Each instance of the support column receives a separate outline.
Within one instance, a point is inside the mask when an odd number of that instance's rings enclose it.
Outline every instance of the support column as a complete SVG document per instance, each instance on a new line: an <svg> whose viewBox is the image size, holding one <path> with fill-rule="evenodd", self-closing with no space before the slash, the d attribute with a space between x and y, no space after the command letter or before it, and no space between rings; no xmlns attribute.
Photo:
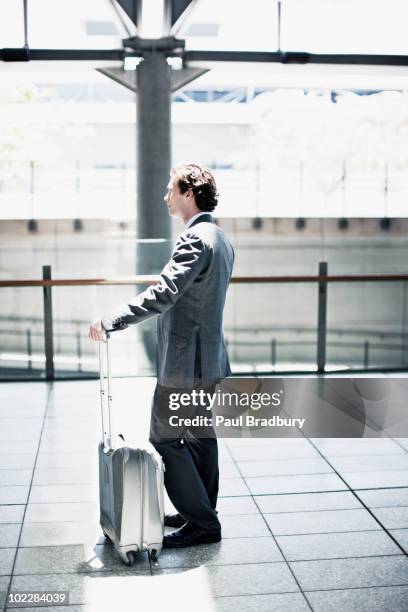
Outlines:
<svg viewBox="0 0 408 612"><path fill-rule="evenodd" d="M171 223L166 206L163 200L168 182L171 162L171 70L164 52L154 50L145 54L144 58L137 68L137 240L150 239L166 239L167 243L138 243L137 250L136 271L140 274L157 274L166 262L170 254Z"/></svg>

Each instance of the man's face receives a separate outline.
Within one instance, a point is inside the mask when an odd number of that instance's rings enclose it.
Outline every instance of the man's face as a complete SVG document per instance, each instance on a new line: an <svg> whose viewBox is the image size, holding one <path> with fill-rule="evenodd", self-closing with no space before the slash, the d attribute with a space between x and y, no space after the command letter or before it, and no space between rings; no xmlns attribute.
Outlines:
<svg viewBox="0 0 408 612"><path fill-rule="evenodd" d="M178 180L176 176L172 176L169 181L167 188L167 192L164 198L165 203L166 202L170 215L176 217L185 217L189 207L191 203L191 196L189 191L181 195L179 187Z"/></svg>

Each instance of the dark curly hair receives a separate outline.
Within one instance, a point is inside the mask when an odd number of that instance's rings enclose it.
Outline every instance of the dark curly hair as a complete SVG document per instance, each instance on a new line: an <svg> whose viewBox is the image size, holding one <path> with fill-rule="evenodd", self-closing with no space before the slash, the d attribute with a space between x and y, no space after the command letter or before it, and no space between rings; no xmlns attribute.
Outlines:
<svg viewBox="0 0 408 612"><path fill-rule="evenodd" d="M197 164L190 163L176 166L173 168L171 173L178 178L179 189L182 194L191 189L193 193L197 207L202 211L208 212L212 212L218 204L218 196L217 189L214 177L208 169L204 168Z"/></svg>

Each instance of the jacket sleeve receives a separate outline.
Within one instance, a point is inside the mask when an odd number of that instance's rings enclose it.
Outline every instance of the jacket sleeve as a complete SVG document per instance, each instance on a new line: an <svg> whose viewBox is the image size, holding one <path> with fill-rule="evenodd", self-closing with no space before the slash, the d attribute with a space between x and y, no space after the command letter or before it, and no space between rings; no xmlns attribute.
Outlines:
<svg viewBox="0 0 408 612"><path fill-rule="evenodd" d="M102 319L102 324L106 331L112 331L124 329L130 325L139 323L155 315L161 314L173 306L177 300L188 288L202 271L206 269L211 255L209 246L193 233L182 233L178 239L170 259L161 272L158 284L153 285L130 300L121 304L110 314Z"/></svg>

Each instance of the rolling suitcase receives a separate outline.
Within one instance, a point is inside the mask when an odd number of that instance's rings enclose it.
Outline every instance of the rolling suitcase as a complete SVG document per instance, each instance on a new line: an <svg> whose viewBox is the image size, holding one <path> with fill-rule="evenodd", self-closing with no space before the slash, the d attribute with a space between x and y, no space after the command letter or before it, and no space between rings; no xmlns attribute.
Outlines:
<svg viewBox="0 0 408 612"><path fill-rule="evenodd" d="M109 342L109 334L107 334L106 346L107 388L105 390L105 376L101 344L99 344L100 390L102 426L103 437L98 449L99 453L100 524L105 537L110 540L123 561L127 565L133 565L137 552L148 551L152 560L156 560L161 550L164 531L164 481L163 472L164 468L161 458L152 447L152 451L144 449L119 446L112 448L112 408Z"/></svg>

